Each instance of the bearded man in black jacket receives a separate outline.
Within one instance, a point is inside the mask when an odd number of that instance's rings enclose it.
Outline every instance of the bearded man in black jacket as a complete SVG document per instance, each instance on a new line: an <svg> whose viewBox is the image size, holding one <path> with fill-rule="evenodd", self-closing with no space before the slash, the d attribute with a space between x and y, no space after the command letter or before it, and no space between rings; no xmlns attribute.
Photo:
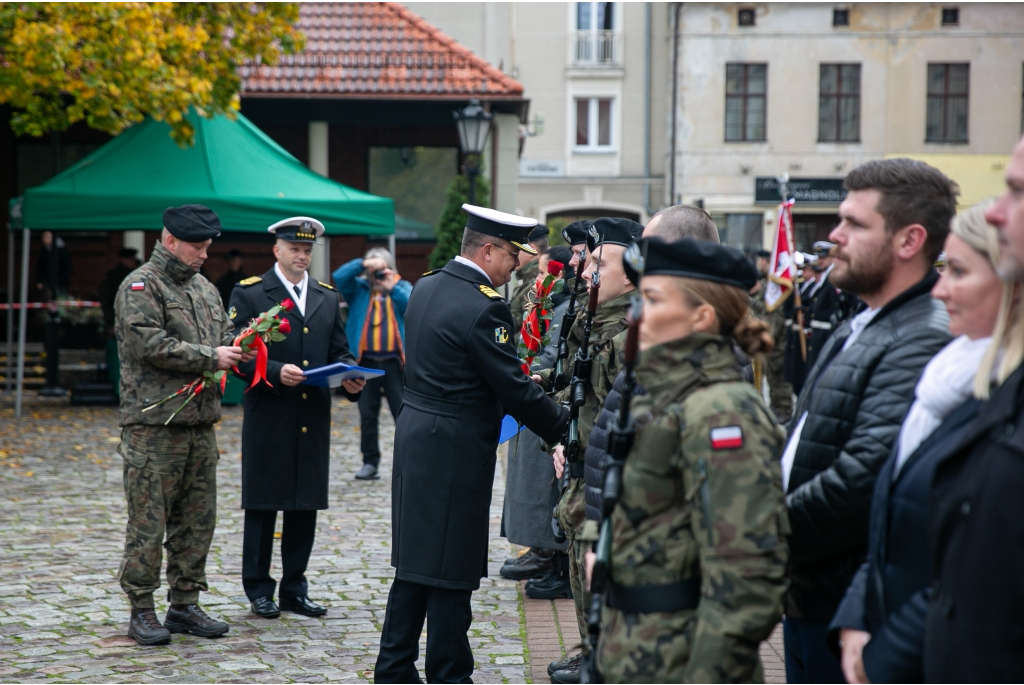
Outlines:
<svg viewBox="0 0 1024 685"><path fill-rule="evenodd" d="M933 266L947 235L959 191L956 184L932 166L907 158L871 161L853 170L844 181L849 194L840 206L840 223L829 236L838 248L830 280L836 287L860 296L866 307L834 332L808 374L794 413L782 466L792 532L789 538L791 584L784 623L787 681L791 683L844 682L840 664L826 643L827 627L866 552L870 506L876 476L889 455L924 365L949 342L948 318L943 306L929 295L938 275Z"/></svg>

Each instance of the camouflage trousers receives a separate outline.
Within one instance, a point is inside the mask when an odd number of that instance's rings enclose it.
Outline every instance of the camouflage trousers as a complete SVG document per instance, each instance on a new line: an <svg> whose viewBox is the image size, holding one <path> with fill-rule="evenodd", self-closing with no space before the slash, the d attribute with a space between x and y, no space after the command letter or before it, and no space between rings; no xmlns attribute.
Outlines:
<svg viewBox="0 0 1024 685"><path fill-rule="evenodd" d="M123 428L119 452L124 459L124 483L128 514L125 548L119 571L120 583L133 608L154 608L153 593L160 585L163 546L167 551L168 601L173 604L198 603L199 592L209 590L204 568L216 524L216 469L219 457L214 426L156 426L132 425Z"/></svg>
<svg viewBox="0 0 1024 685"><path fill-rule="evenodd" d="M684 682L690 654L692 635L696 621L695 610L646 614L627 613L605 606L602 610L602 630L598 650L597 664L605 683L655 683Z"/></svg>
<svg viewBox="0 0 1024 685"><path fill-rule="evenodd" d="M572 590L574 605L580 636L580 642L586 652L588 643L587 616L586 612L589 607L590 593L586 592L584 555L592 547L592 543L577 539L585 523L585 484L583 478L573 478L560 499L557 510L559 521L571 542L566 552L569 558L570 582ZM565 641L568 650L569 641Z"/></svg>

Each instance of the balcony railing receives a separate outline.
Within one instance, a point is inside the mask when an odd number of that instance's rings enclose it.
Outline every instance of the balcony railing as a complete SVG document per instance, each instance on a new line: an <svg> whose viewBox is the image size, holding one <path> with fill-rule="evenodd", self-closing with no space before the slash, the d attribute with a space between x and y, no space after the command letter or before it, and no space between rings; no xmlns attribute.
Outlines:
<svg viewBox="0 0 1024 685"><path fill-rule="evenodd" d="M620 66L622 62L622 31L610 30L583 30L573 32L573 48L572 57L574 66Z"/></svg>

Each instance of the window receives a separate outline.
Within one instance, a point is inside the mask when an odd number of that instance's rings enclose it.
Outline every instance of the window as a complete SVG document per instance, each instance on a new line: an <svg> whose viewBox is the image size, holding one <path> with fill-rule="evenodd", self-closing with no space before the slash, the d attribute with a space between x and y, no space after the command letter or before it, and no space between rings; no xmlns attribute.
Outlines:
<svg viewBox="0 0 1024 685"><path fill-rule="evenodd" d="M819 117L819 142L859 142L860 78L860 64L820 64Z"/></svg>
<svg viewBox="0 0 1024 685"><path fill-rule="evenodd" d="M751 27L756 25L756 11L752 8L743 8L738 10L738 24L742 27Z"/></svg>
<svg viewBox="0 0 1024 685"><path fill-rule="evenodd" d="M959 8L942 8L942 26L959 26Z"/></svg>
<svg viewBox="0 0 1024 685"><path fill-rule="evenodd" d="M969 64L929 64L927 73L928 85L926 123L926 142L953 143L966 143L968 139Z"/></svg>
<svg viewBox="0 0 1024 685"><path fill-rule="evenodd" d="M726 64L726 108L725 141L765 141L766 85L767 64Z"/></svg>
<svg viewBox="0 0 1024 685"><path fill-rule="evenodd" d="M712 214L712 219L718 229L721 244L729 246L748 253L762 249L762 224L764 220L764 214Z"/></svg>
<svg viewBox="0 0 1024 685"><path fill-rule="evenodd" d="M455 147L438 147L407 146L403 147L369 147L368 192L393 199L395 216L395 234L397 240L433 240L445 206L447 189L459 175L459 149Z"/></svg>
<svg viewBox="0 0 1024 685"><path fill-rule="evenodd" d="M615 24L615 4L610 2L577 2L576 7L576 30L574 34L574 63L578 65L603 66L612 66L621 63L621 32Z"/></svg>
<svg viewBox="0 0 1024 685"><path fill-rule="evenodd" d="M833 27L844 27L849 26L849 9L834 9L833 14Z"/></svg>
<svg viewBox="0 0 1024 685"><path fill-rule="evenodd" d="M577 2L577 30L583 31L587 30L591 31L614 30L614 2Z"/></svg>
<svg viewBox="0 0 1024 685"><path fill-rule="evenodd" d="M613 98L576 98L576 149L607 150L612 148L612 122Z"/></svg>

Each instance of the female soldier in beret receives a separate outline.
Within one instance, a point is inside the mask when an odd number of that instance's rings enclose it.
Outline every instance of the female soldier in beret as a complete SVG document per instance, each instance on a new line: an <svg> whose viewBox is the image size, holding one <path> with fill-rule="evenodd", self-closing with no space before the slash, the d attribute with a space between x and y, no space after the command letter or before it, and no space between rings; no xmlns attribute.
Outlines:
<svg viewBox="0 0 1024 685"><path fill-rule="evenodd" d="M644 302L637 381L649 394L634 401L633 414L639 429L624 468L622 496L612 516L611 578L597 664L607 682L764 682L758 647L782 616L786 555L784 535L788 530L778 457L783 443L783 434L752 385L744 381L731 344L734 339L749 356L769 352L774 344L765 323L750 316L748 291L757 281L757 271L737 250L687 238L670 244L650 237L640 242L646 253L646 268L639 286Z"/></svg>

